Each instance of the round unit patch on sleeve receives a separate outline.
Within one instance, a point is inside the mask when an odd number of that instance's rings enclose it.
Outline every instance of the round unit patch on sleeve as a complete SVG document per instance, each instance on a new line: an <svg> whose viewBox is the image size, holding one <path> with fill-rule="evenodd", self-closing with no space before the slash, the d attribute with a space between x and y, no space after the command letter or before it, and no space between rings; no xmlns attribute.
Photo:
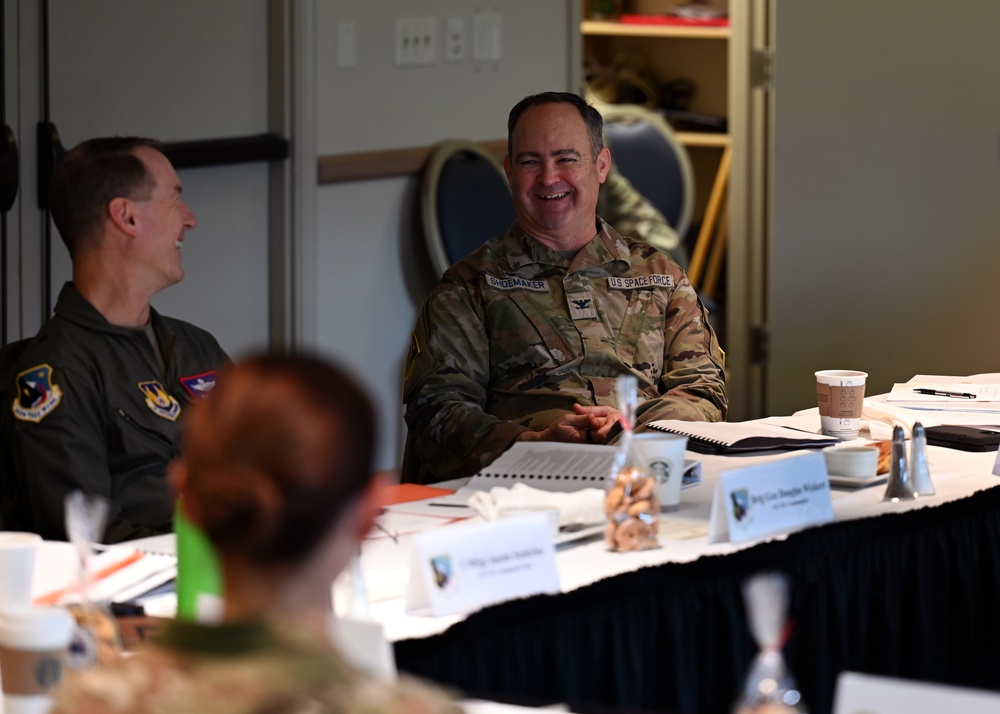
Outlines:
<svg viewBox="0 0 1000 714"><path fill-rule="evenodd" d="M46 363L28 369L18 375L16 380L17 388L17 395L13 404L13 414L19 420L37 423L54 410L61 403L62 391L52 380L52 367Z"/></svg>

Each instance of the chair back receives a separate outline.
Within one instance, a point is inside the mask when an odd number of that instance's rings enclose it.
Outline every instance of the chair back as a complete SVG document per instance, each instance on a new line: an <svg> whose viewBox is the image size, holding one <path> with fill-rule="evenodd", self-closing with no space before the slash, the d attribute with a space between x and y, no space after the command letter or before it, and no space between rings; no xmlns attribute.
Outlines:
<svg viewBox="0 0 1000 714"><path fill-rule="evenodd" d="M9 396L18 390L15 384L17 365L22 355L34 338L25 338L8 343L0 348L0 408L8 412L11 408L9 402Z"/></svg>
<svg viewBox="0 0 1000 714"><path fill-rule="evenodd" d="M488 239L504 234L515 220L510 192L504 171L498 160L481 145L470 141L455 140L442 143L432 155L425 168L421 183L421 210L424 235L429 257L438 276L451 265L468 254Z"/></svg>
<svg viewBox="0 0 1000 714"><path fill-rule="evenodd" d="M619 170L639 192L655 206L683 240L691 222L694 199L694 179L689 155L670 126L659 114L636 105L618 105L600 104L599 108L605 120L605 141L611 151L612 159Z"/></svg>
<svg viewBox="0 0 1000 714"><path fill-rule="evenodd" d="M15 383L17 363L33 338L25 338L7 344L0 349L0 411L0 425L4 424L5 420L13 419L10 413L12 408L12 396L18 391ZM12 512L15 496L12 483L13 465L9 449L4 448L0 450L0 531L13 527L8 514ZM0 432L0 439L4 438L2 432Z"/></svg>

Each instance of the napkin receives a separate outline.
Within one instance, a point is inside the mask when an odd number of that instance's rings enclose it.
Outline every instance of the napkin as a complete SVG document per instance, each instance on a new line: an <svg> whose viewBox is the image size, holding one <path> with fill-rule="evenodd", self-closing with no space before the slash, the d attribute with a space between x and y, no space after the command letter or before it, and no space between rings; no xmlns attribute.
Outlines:
<svg viewBox="0 0 1000 714"><path fill-rule="evenodd" d="M595 488L587 488L572 492L553 492L533 488L522 483L518 483L509 488L495 487L487 491L478 491L469 498L467 505L474 510L485 520L493 520L499 517L500 509L510 507L556 507L559 511L559 527L581 524L592 524L601 522L604 518L603 504L605 493L603 489Z"/></svg>

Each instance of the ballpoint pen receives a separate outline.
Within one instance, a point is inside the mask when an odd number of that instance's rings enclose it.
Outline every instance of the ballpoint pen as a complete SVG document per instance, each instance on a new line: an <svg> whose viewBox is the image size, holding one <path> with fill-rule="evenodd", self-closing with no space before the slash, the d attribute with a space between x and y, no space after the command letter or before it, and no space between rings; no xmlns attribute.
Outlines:
<svg viewBox="0 0 1000 714"><path fill-rule="evenodd" d="M398 544L398 534L388 528L382 523L379 521L379 517L386 513L386 509L382 508L374 520L374 524L375 528L392 539L394 543Z"/></svg>
<svg viewBox="0 0 1000 714"><path fill-rule="evenodd" d="M972 399L976 398L976 394L965 392L958 392L939 390L928 388L915 388L913 391L920 394L955 398Z"/></svg>

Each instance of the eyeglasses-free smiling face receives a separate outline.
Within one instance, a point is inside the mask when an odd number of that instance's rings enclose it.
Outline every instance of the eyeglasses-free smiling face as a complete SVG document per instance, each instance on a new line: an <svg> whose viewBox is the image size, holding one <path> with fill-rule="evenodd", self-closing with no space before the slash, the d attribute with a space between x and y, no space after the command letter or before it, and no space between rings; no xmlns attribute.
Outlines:
<svg viewBox="0 0 1000 714"><path fill-rule="evenodd" d="M181 182L168 159L160 152L148 147L140 147L134 152L145 165L153 181L153 191L147 196L132 200L134 217L144 244L145 262L149 275L152 291L156 292L183 279L184 273L181 263L181 248L186 232L196 226L196 219L182 198Z"/></svg>
<svg viewBox="0 0 1000 714"><path fill-rule="evenodd" d="M586 125L575 106L562 103L547 103L529 107L520 118L512 134L512 153L504 159L504 166L511 189L515 211L522 227L528 234L554 250L563 251L579 249L596 234L596 208L600 186L606 178L610 165L610 152L606 147L594 158Z"/></svg>

